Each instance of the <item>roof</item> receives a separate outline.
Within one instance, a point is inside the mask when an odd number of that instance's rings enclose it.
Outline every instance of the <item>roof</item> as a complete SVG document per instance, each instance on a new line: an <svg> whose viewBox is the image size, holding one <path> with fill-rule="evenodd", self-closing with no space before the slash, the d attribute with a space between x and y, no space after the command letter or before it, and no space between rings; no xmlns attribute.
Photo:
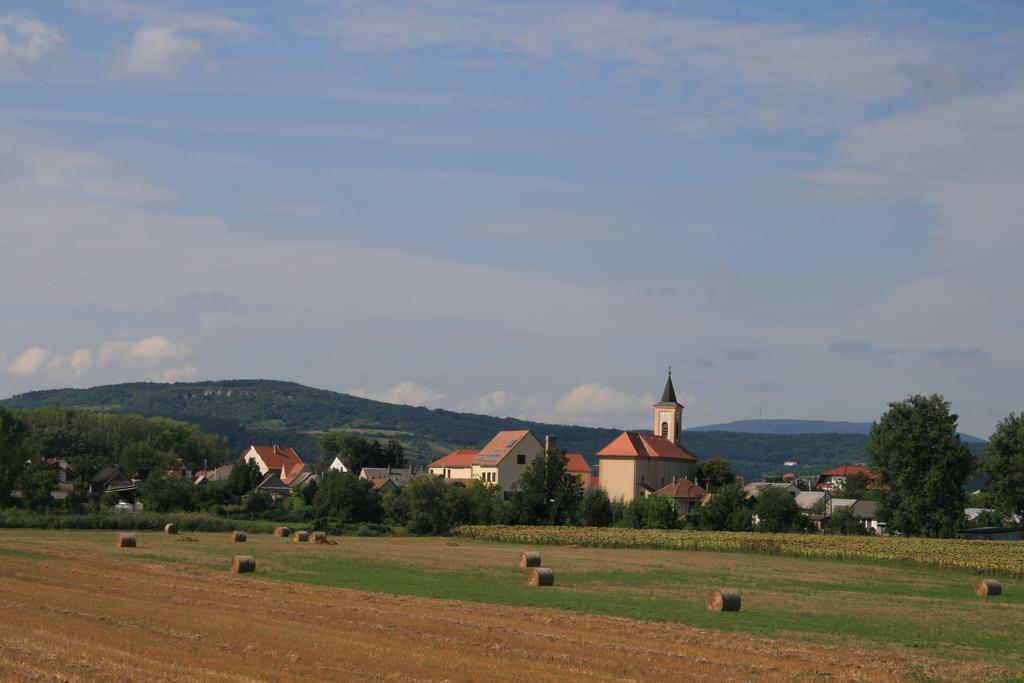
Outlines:
<svg viewBox="0 0 1024 683"><path fill-rule="evenodd" d="M707 493L704 489L692 482L686 476L684 478L677 480L656 491L654 495L674 498L684 500L702 500Z"/></svg>
<svg viewBox="0 0 1024 683"><path fill-rule="evenodd" d="M288 483L289 488L293 488L304 485L312 481L318 481L320 477L312 471L308 470L304 470L293 477L292 477Z"/></svg>
<svg viewBox="0 0 1024 683"><path fill-rule="evenodd" d="M876 501L858 500L851 508L854 516L860 519L872 520L877 518L878 503Z"/></svg>
<svg viewBox="0 0 1024 683"><path fill-rule="evenodd" d="M289 488L281 479L279 473L273 470L267 472L256 488L262 490L284 492L288 492Z"/></svg>
<svg viewBox="0 0 1024 683"><path fill-rule="evenodd" d="M663 404L678 404L674 388L671 377L671 369L669 372L666 384L664 388L660 403Z"/></svg>
<svg viewBox="0 0 1024 683"><path fill-rule="evenodd" d="M795 495L795 501L800 508L806 510L812 510L817 504L825 499L826 494L821 491L802 491Z"/></svg>
<svg viewBox="0 0 1024 683"><path fill-rule="evenodd" d="M751 482L743 487L744 492L750 497L757 498L764 488L781 488L785 490L795 497L800 493L800 489L790 483L770 482Z"/></svg>
<svg viewBox="0 0 1024 683"><path fill-rule="evenodd" d="M298 463L293 463L290 467L286 465L281 469L284 474L282 478L282 482L290 486L297 476L303 472L306 465L300 462Z"/></svg>
<svg viewBox="0 0 1024 683"><path fill-rule="evenodd" d="M514 431L500 431L485 445L473 459L474 463L483 465L492 466L496 465L530 433L528 430L518 430Z"/></svg>
<svg viewBox="0 0 1024 683"><path fill-rule="evenodd" d="M109 466L102 469L93 476L90 480L91 483L99 483L104 484L120 473L120 469L115 466Z"/></svg>
<svg viewBox="0 0 1024 683"><path fill-rule="evenodd" d="M823 477L847 477L862 474L870 479L874 479L879 477L878 473L872 471L866 467L858 465L843 465L823 472L818 476Z"/></svg>
<svg viewBox="0 0 1024 683"><path fill-rule="evenodd" d="M471 467L474 458L478 455L480 451L475 449L464 449L456 450L430 463L429 468L441 467L454 468Z"/></svg>
<svg viewBox="0 0 1024 683"><path fill-rule="evenodd" d="M696 457L681 447L674 444L665 437L628 431L623 432L610 443L597 453L597 457L633 457L669 459L696 462Z"/></svg>
<svg viewBox="0 0 1024 683"><path fill-rule="evenodd" d="M580 473L593 474L590 466L580 453L568 453L565 455L566 463L566 471L572 473Z"/></svg>
<svg viewBox="0 0 1024 683"><path fill-rule="evenodd" d="M397 489L398 485L391 479L387 478L371 478L367 480L372 484L373 490L379 492Z"/></svg>
<svg viewBox="0 0 1024 683"><path fill-rule="evenodd" d="M840 508L851 507L857 502L856 499L832 498L830 501L830 506L833 511Z"/></svg>
<svg viewBox="0 0 1024 683"><path fill-rule="evenodd" d="M292 475L294 464L302 464L302 460L292 448L282 448L275 444L259 446L253 445L246 451L246 455L253 450L267 468L280 471L284 467L288 468L285 471Z"/></svg>

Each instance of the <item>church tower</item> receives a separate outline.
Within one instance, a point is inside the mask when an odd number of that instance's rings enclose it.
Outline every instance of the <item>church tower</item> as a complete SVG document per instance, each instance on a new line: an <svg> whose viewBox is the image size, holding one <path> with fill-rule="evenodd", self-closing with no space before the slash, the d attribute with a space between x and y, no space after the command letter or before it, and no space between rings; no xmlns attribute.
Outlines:
<svg viewBox="0 0 1024 683"><path fill-rule="evenodd" d="M684 408L677 400L671 376L671 369L669 369L668 378L660 401L654 405L654 435L666 437L673 445L681 445L682 413Z"/></svg>

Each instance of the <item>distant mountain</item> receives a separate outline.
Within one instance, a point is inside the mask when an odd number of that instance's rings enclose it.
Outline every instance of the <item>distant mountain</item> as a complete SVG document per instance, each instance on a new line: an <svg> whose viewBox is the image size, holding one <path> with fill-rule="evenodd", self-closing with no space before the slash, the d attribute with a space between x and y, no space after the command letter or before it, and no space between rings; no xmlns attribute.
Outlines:
<svg viewBox="0 0 1024 683"><path fill-rule="evenodd" d="M727 423L690 427L688 431L718 431L746 433L788 435L833 433L838 434L857 434L868 435L872 423L864 422L783 419L765 419L763 420L740 420ZM983 439L964 433L959 433L964 443L986 443Z"/></svg>
<svg viewBox="0 0 1024 683"><path fill-rule="evenodd" d="M288 382L265 380L229 380L187 383L127 383L83 389L64 389L29 392L0 402L11 408L34 408L52 406L168 417L194 422L207 431L226 436L237 454L251 443L276 443L295 447L307 461L319 457L319 436L333 430L345 430L384 440L393 438L403 443L415 462L423 464L458 447L481 447L499 430L529 429L539 437L553 433L561 447L580 453L596 466L596 452L609 443L621 430L561 425L385 403ZM865 461L866 425L858 433L836 430L827 433L807 427L818 422L765 420L753 422L764 429L779 429L778 422L803 425L799 433L754 433L728 425L711 425L684 430L684 445L701 458L722 457L731 460L734 470L748 478L782 473L782 462L793 459L800 463L796 472L814 473L839 464ZM824 423L847 426L855 423Z"/></svg>

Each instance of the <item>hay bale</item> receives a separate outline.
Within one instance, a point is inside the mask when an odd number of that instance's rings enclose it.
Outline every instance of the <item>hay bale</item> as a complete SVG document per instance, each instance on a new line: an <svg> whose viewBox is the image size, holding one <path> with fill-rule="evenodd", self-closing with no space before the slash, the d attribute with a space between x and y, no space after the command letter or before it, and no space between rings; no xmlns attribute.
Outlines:
<svg viewBox="0 0 1024 683"><path fill-rule="evenodd" d="M247 538L247 533L240 531L233 531L231 535L232 542L246 542Z"/></svg>
<svg viewBox="0 0 1024 683"><path fill-rule="evenodd" d="M552 568L537 567L531 570L528 582L530 586L550 586L554 585L554 573Z"/></svg>
<svg viewBox="0 0 1024 683"><path fill-rule="evenodd" d="M294 542L308 542L309 538L308 531L301 530L293 533L292 537Z"/></svg>
<svg viewBox="0 0 1024 683"><path fill-rule="evenodd" d="M314 531L312 540L316 544L327 544L328 541L326 532L322 531Z"/></svg>
<svg viewBox="0 0 1024 683"><path fill-rule="evenodd" d="M976 584L976 593L980 596L997 596L1002 594L1002 585L998 580L990 579L981 579Z"/></svg>
<svg viewBox="0 0 1024 683"><path fill-rule="evenodd" d="M529 551L521 553L518 566L521 568L540 567L541 565L541 557L539 552Z"/></svg>
<svg viewBox="0 0 1024 683"><path fill-rule="evenodd" d="M243 556L239 555L234 557L231 564L231 572L237 574L254 572L256 567L256 562L254 556Z"/></svg>
<svg viewBox="0 0 1024 683"><path fill-rule="evenodd" d="M134 533L118 533L117 546L119 548L132 548L136 547L136 539Z"/></svg>
<svg viewBox="0 0 1024 683"><path fill-rule="evenodd" d="M178 526L173 523L168 523L164 529L165 533L171 535L176 535L178 532Z"/></svg>
<svg viewBox="0 0 1024 683"><path fill-rule="evenodd" d="M274 535L275 537L282 538L289 537L292 533L288 527L284 526L280 526L275 528Z"/></svg>
<svg viewBox="0 0 1024 683"><path fill-rule="evenodd" d="M707 604L708 609L714 611L728 611L732 612L739 611L741 607L741 598L739 592L733 589L713 589L708 593Z"/></svg>

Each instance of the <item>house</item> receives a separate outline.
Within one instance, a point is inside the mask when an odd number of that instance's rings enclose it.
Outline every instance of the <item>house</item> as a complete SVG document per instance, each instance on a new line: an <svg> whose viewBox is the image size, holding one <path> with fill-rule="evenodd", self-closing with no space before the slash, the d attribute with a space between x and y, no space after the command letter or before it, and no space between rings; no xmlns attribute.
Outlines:
<svg viewBox="0 0 1024 683"><path fill-rule="evenodd" d="M786 468L792 468L797 466L798 465L798 461L794 460L786 460L782 465Z"/></svg>
<svg viewBox="0 0 1024 683"><path fill-rule="evenodd" d="M857 503L857 499L835 498L828 498L826 506L826 514L830 516L834 515L835 512L843 508L852 508Z"/></svg>
<svg viewBox="0 0 1024 683"><path fill-rule="evenodd" d="M196 473L194 481L194 485L201 485L210 482L216 482L227 481L234 466L233 464L226 464L211 470L202 470Z"/></svg>
<svg viewBox="0 0 1024 683"><path fill-rule="evenodd" d="M576 476L580 479L584 489L590 488L593 484L593 479L591 467L586 461L580 453L568 453L565 455L566 463L566 472Z"/></svg>
<svg viewBox="0 0 1024 683"><path fill-rule="evenodd" d="M623 432L597 453L599 464L599 477L601 485L612 499L621 499L627 502L637 497L650 495L674 481L684 478L694 479L696 470L696 456L684 449L681 444L683 406L677 402L670 370L661 400L653 406L654 429L652 434L630 431Z"/></svg>
<svg viewBox="0 0 1024 683"><path fill-rule="evenodd" d="M398 488L404 487L412 477L412 467L399 468L388 467L364 467L359 474L359 479L372 481L383 480L389 480Z"/></svg>
<svg viewBox="0 0 1024 683"><path fill-rule="evenodd" d="M513 489L533 460L544 452L545 448L533 434L526 430L500 431L473 457L471 468L471 477L485 483L497 485L506 494ZM554 437L548 437L546 441L550 447L554 447Z"/></svg>
<svg viewBox="0 0 1024 683"><path fill-rule="evenodd" d="M390 491L396 491L400 488L394 479L388 478L375 478L367 479L372 485L375 492L382 495Z"/></svg>
<svg viewBox="0 0 1024 683"><path fill-rule="evenodd" d="M46 457L43 464L46 469L56 470L57 476L57 484L68 484L77 478L77 474L73 467L68 464L66 460L52 457Z"/></svg>
<svg viewBox="0 0 1024 683"><path fill-rule="evenodd" d="M463 448L454 451L430 463L428 467L430 474L448 479L472 479L473 462L480 450Z"/></svg>
<svg viewBox="0 0 1024 683"><path fill-rule="evenodd" d="M804 512L811 512L819 505L823 505L826 498L826 493L821 491L801 491L795 495L795 500L798 506Z"/></svg>
<svg viewBox="0 0 1024 683"><path fill-rule="evenodd" d="M886 523L877 521L878 505L877 501L859 500L851 506L851 510L855 519L859 520L867 530L876 534L884 534L886 527Z"/></svg>
<svg viewBox="0 0 1024 683"><path fill-rule="evenodd" d="M682 517L688 514L695 508L700 506L708 492L685 477L681 479L675 479L669 484L656 491L653 495L661 497L666 497L672 500L678 516Z"/></svg>
<svg viewBox="0 0 1024 683"><path fill-rule="evenodd" d="M863 475L867 478L868 484L868 489L872 487L873 482L879 478L879 474L861 465L845 465L828 470L819 474L815 487L817 489L827 491L841 490L846 486L846 477L857 475Z"/></svg>
<svg viewBox="0 0 1024 683"><path fill-rule="evenodd" d="M267 492L276 503L289 496L291 492L291 488L282 482L279 471L273 470L267 472L255 489L259 491Z"/></svg>
<svg viewBox="0 0 1024 683"><path fill-rule="evenodd" d="M336 456L329 466L327 470L338 471L344 473L350 473L351 469L348 462L339 456Z"/></svg>
<svg viewBox="0 0 1024 683"><path fill-rule="evenodd" d="M138 493L137 483L129 478L117 466L109 466L102 469L90 479L89 486L90 493L98 496L110 492L118 494L122 500L134 503Z"/></svg>
<svg viewBox="0 0 1024 683"><path fill-rule="evenodd" d="M305 465L295 451L291 448L282 448L275 444L271 446L262 446L250 445L249 449L241 456L240 460L256 462L262 475L271 470L278 471L282 482L286 484L290 483L291 479L304 469Z"/></svg>

